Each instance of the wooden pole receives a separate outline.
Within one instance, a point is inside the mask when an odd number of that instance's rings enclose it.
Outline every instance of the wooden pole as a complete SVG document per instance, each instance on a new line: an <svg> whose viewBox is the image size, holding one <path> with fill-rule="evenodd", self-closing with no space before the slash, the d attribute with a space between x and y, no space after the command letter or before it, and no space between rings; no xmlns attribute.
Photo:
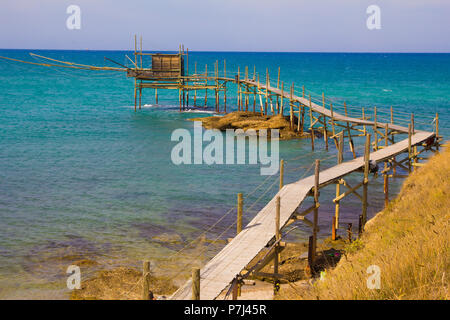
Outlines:
<svg viewBox="0 0 450 320"><path fill-rule="evenodd" d="M324 114L323 118L324 132L324 134L325 150L328 151L328 135L326 123L327 123L326 117ZM322 96L323 108L326 109L325 101L325 97L323 92L322 91Z"/></svg>
<svg viewBox="0 0 450 320"><path fill-rule="evenodd" d="M156 87L155 90L155 104L158 104L158 91Z"/></svg>
<svg viewBox="0 0 450 320"><path fill-rule="evenodd" d="M364 231L364 226L367 221L367 207L368 185L369 166L370 156L370 134L366 134L365 148L364 159L364 170L363 191L363 202L362 215L363 229Z"/></svg>
<svg viewBox="0 0 450 320"><path fill-rule="evenodd" d="M378 149L378 143L377 126L377 108L375 105L374 110L374 124L373 128L374 134L374 151L377 151Z"/></svg>
<svg viewBox="0 0 450 320"><path fill-rule="evenodd" d="M334 217L336 216L332 217L332 237L331 235L332 241L334 241L336 240L336 217Z"/></svg>
<svg viewBox="0 0 450 320"><path fill-rule="evenodd" d="M350 125L348 121L347 123L347 134L348 134L350 150L352 151L353 157L355 160L356 158L356 154L354 146L354 143L351 134ZM345 101L344 100L344 104L345 116L347 117L348 115L347 106Z"/></svg>
<svg viewBox="0 0 450 320"><path fill-rule="evenodd" d="M417 161L417 147L416 145L412 147L412 153L413 161L416 165ZM414 113L411 113L411 134L414 135L415 133L415 128Z"/></svg>
<svg viewBox="0 0 450 320"><path fill-rule="evenodd" d="M181 93L181 89L179 89L179 110L181 113L182 109L182 102Z"/></svg>
<svg viewBox="0 0 450 320"><path fill-rule="evenodd" d="M281 103L280 110L281 108L280 112L282 116L284 113L284 108L283 104L284 100L284 83L282 80L281 85Z"/></svg>
<svg viewBox="0 0 450 320"><path fill-rule="evenodd" d="M362 222L362 215L359 215L358 224L358 238L360 238L362 234L363 227Z"/></svg>
<svg viewBox="0 0 450 320"><path fill-rule="evenodd" d="M142 88L141 84L142 86L142 80L139 86L139 109L141 109L142 99Z"/></svg>
<svg viewBox="0 0 450 320"><path fill-rule="evenodd" d="M194 107L196 107L196 105L197 91L195 88L194 93ZM194 65L194 74L196 78L197 76L197 62L195 62Z"/></svg>
<svg viewBox="0 0 450 320"><path fill-rule="evenodd" d="M318 217L319 195L319 180L320 164L320 160L316 159L315 164L315 171L314 198L314 202L315 206L314 210L313 231L313 240L312 259L312 263L314 264L316 256L317 241L318 221Z"/></svg>
<svg viewBox="0 0 450 320"><path fill-rule="evenodd" d="M239 234L242 230L242 225L243 207L243 195L242 193L238 193L237 202L237 234Z"/></svg>
<svg viewBox="0 0 450 320"><path fill-rule="evenodd" d="M344 135L342 131L339 135L338 140L338 159L337 163L340 164L343 162L343 145ZM336 201L335 206L335 217L334 217L332 229L338 229L339 227L340 204L340 201ZM340 182L339 180L336 184L336 198L340 196ZM336 239L332 237L332 241Z"/></svg>
<svg viewBox="0 0 450 320"><path fill-rule="evenodd" d="M205 85L207 85L208 79L208 72L207 63L205 66ZM205 97L204 106L206 109L207 105L207 91L208 91L206 87L205 92Z"/></svg>
<svg viewBox="0 0 450 320"><path fill-rule="evenodd" d="M313 252L314 246L314 237L312 236L309 237L308 246L308 265L311 271L311 275L313 273L314 267L314 260L313 262L314 256L314 250Z"/></svg>
<svg viewBox="0 0 450 320"><path fill-rule="evenodd" d="M293 120L294 122L293 115L293 99L294 83L292 83L290 94L290 129L293 130L293 125L294 127Z"/></svg>
<svg viewBox="0 0 450 320"><path fill-rule="evenodd" d="M281 237L280 228L280 196L276 196L276 206L275 225L275 241L279 241ZM276 245L274 249L275 250L274 259L274 273L276 274L278 273L279 261L279 254L278 245Z"/></svg>
<svg viewBox="0 0 450 320"><path fill-rule="evenodd" d="M389 175L387 171L388 167L388 163L389 162L385 161L384 166L384 193L385 207L387 207L389 203ZM385 125L385 147L388 147L388 141L389 127L387 123Z"/></svg>
<svg viewBox="0 0 450 320"><path fill-rule="evenodd" d="M334 104L330 103L331 120L332 126L332 134L334 138L335 135L335 127L334 118L333 105Z"/></svg>
<svg viewBox="0 0 450 320"><path fill-rule="evenodd" d="M200 269L195 267L193 268L192 269L192 300L200 300Z"/></svg>
<svg viewBox="0 0 450 320"><path fill-rule="evenodd" d="M436 113L435 120L435 125L436 141L438 142L437 145L437 150L439 150L439 117L438 113Z"/></svg>
<svg viewBox="0 0 450 320"><path fill-rule="evenodd" d="M266 68L266 86L265 103L265 115L269 114L267 113L268 105L268 99L269 85L270 81L269 83L269 77L268 68Z"/></svg>
<svg viewBox="0 0 450 320"><path fill-rule="evenodd" d="M282 158L280 161L280 178L279 189L281 190L284 184L283 179L284 181L284 161Z"/></svg>
<svg viewBox="0 0 450 320"><path fill-rule="evenodd" d="M134 109L136 113L137 105L137 81L135 77L134 95Z"/></svg>
<svg viewBox="0 0 450 320"><path fill-rule="evenodd" d="M349 242L352 242L352 223L348 223L347 234L348 234L348 238Z"/></svg>
<svg viewBox="0 0 450 320"><path fill-rule="evenodd" d="M362 109L362 120L365 120L365 111L363 106ZM363 133L365 136L367 132L366 131L366 125L363 125Z"/></svg>
<svg viewBox="0 0 450 320"><path fill-rule="evenodd" d="M411 123L409 124L408 125L408 169L410 173L411 171L411 164L412 152L411 147L412 129Z"/></svg>
<svg viewBox="0 0 450 320"><path fill-rule="evenodd" d="M224 81L224 111L226 114L227 110L227 94L226 96L227 90L226 86L227 82L225 81ZM224 58L224 78L226 78L226 61Z"/></svg>
<svg viewBox="0 0 450 320"><path fill-rule="evenodd" d="M281 113L280 112L279 97L279 96L278 94L277 97L276 104L277 114ZM280 89L280 67L278 67L278 76L277 85L277 89Z"/></svg>
<svg viewBox="0 0 450 320"><path fill-rule="evenodd" d="M280 67L278 67L278 76L277 85L277 89L279 89L280 85Z"/></svg>
<svg viewBox="0 0 450 320"><path fill-rule="evenodd" d="M240 83L240 66L238 66L237 77L237 90L238 88L237 97L238 111L241 111L241 103L240 96L241 92Z"/></svg>
<svg viewBox="0 0 450 320"><path fill-rule="evenodd" d="M238 278L235 278L232 283L232 300L237 300L237 298L240 294L239 293L239 288L240 290L239 285L237 279Z"/></svg>
<svg viewBox="0 0 450 320"><path fill-rule="evenodd" d="M312 151L314 151L314 139L315 139L314 135L313 122L312 109L311 94L309 94L309 105L310 123L311 139L311 143Z"/></svg>
<svg viewBox="0 0 450 320"><path fill-rule="evenodd" d="M150 300L150 261L147 260L143 262L143 285L142 300Z"/></svg>

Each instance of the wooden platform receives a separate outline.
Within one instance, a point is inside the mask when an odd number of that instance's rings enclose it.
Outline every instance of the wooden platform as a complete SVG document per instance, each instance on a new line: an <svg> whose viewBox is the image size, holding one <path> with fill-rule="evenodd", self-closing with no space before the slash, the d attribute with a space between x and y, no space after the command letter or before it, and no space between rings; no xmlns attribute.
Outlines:
<svg viewBox="0 0 450 320"><path fill-rule="evenodd" d="M292 216L296 209L300 206L314 186L314 175L306 178L284 186L274 197L235 238L201 269L200 294L200 299L215 299L268 243L275 237L275 196L281 196L280 226L284 226ZM363 168L364 164L363 156L353 160L345 162L320 172L319 183L321 187L334 182L340 178L359 169ZM408 138L399 142L370 154L370 159L379 162L385 160L408 150ZM191 281L189 280L171 296L171 299L191 299ZM428 132L418 131L411 138L411 146L420 144L436 134ZM361 124L372 125L375 124L370 121L350 118L334 113L334 117L342 121L356 122ZM407 128L391 125L390 128L402 132L408 132ZM314 111L326 113L321 106L313 105ZM380 127L384 127L385 123L379 123ZM303 99L298 96L294 99Z"/></svg>

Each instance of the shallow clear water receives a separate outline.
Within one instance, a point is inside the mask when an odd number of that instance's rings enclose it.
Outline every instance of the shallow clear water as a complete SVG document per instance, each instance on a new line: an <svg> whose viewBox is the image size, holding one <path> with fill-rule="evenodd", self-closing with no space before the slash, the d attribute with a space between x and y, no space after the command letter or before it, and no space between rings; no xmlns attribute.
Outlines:
<svg viewBox="0 0 450 320"><path fill-rule="evenodd" d="M54 69L0 61L0 298L17 297L35 298L42 297L65 298L66 266L83 259L95 260L99 267L122 265L139 266L144 258L152 259L158 272L178 270L189 257L177 256L171 264L164 260L215 222L234 206L237 192L249 193L260 184L265 184L246 199L245 223L276 193L278 177L261 177L259 165L174 165L170 160L171 149L177 143L170 141L171 132L178 128L193 129L193 123L185 119L201 115L193 112L178 113L177 92L159 91L159 106L154 106L153 90L143 91L144 108L134 113L133 81L120 74ZM404 125L409 118L407 113L414 112L417 121L416 128L430 130L434 113L439 112L442 135L450 135L450 54L359 54L194 52L189 55L190 71L194 71L194 60L200 73L206 63L212 71L214 61L226 59L228 73L248 65L252 74L254 64L264 80L266 66L274 80L279 65L282 79L288 87L293 81L298 88L302 85L314 92L325 92L327 96L342 99L355 106L366 106L366 112L371 115L374 104L378 107L380 120L386 119L391 104ZM280 157L287 160L285 183L300 179L315 158L325 158L336 153L332 147L328 153L324 151L323 141L318 139L315 154L310 155L310 140L280 141ZM105 56L126 64L125 52L57 51L39 51L43 55L84 64L103 65ZM330 203L335 191L332 185L322 191L320 215L321 237L328 236L330 223L335 208ZM356 225L361 206L357 198L347 197L342 204L342 221ZM225 238L233 235L235 227L225 230L235 219L233 211L206 235L208 239ZM370 186L370 216L383 207L382 183L380 179ZM27 50L0 50L0 55L34 61ZM302 241L311 233L307 226L301 226L289 236L293 240ZM213 246L201 257L205 260L219 249L220 245ZM389 186L393 194L400 189L401 180L397 179ZM236 99L230 89L228 106L231 110ZM323 161L322 167L331 166L337 161L333 158ZM348 180L351 184L361 179L357 173ZM346 144L346 160L351 157ZM249 206L259 199L249 211ZM210 93L209 102L214 102ZM363 146L358 139L356 145Z"/></svg>

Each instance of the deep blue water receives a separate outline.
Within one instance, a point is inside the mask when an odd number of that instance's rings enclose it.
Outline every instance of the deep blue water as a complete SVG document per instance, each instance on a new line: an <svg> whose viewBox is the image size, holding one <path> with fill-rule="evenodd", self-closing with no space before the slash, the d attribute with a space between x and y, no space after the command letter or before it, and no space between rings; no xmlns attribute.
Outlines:
<svg viewBox="0 0 450 320"><path fill-rule="evenodd" d="M235 204L237 192L249 193L262 182L266 184L245 199L246 208L260 199L250 210L245 210L245 221L249 220L276 192L278 178L261 176L259 165L173 165L170 159L171 149L177 143L170 141L171 132L178 128L193 129L193 123L185 120L201 113L178 112L178 92L159 91L159 106L154 106L154 91L143 91L143 109L134 113L133 80L120 73L48 68L0 60L0 297L63 297L67 266L81 259L96 260L101 267L118 265L139 266L144 258L151 259L159 272L180 268L184 258L176 256L172 266L162 259L181 249L182 245L161 241L162 236L190 241L215 222ZM342 111L338 101L346 100L352 115L359 116L362 105L370 116L376 104L380 121L388 118L389 106L393 105L398 123L406 124L412 111L415 115L416 128L430 130L435 113L439 112L441 134L447 137L450 133L450 54L371 54L190 52L189 59L191 73L196 60L198 72L203 72L206 63L210 72L217 59L221 70L225 58L228 75L248 66L252 77L254 65L263 82L267 66L273 84L281 67L281 78L288 88L293 81L298 92L303 84L308 90L336 99L336 111ZM315 158L328 158L335 153L333 148L327 153L320 138L314 155L310 155L310 140L280 141L280 157L287 160L285 183L301 178ZM132 56L132 52L98 51L33 51L52 58L86 64L115 66L104 60L105 56L127 65L125 54ZM331 201L335 191L332 186L322 191L320 215L321 237L328 236L331 216L335 213ZM357 199L349 197L341 204L342 220L356 225L361 206ZM380 179L370 186L370 216L383 207L382 183ZM234 228L226 230L236 216L232 212L206 236L212 240L222 233L222 239L233 235ZM0 50L0 56L36 61L26 50ZM304 240L310 233L309 227L301 225L290 237L294 240ZM236 97L229 89L228 110L235 108ZM400 188L401 180L396 180L390 187L395 194ZM209 258L219 247L213 245L202 258ZM323 167L331 166L337 160L333 158L323 161ZM356 182L361 178L356 173L349 181ZM212 108L213 97L210 93L209 103ZM346 146L346 160L351 157Z"/></svg>

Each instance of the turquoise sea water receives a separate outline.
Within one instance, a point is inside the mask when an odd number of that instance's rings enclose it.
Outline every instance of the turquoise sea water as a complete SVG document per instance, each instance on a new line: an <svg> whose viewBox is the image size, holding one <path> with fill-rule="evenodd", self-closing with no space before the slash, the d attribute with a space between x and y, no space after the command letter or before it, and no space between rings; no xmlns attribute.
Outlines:
<svg viewBox="0 0 450 320"><path fill-rule="evenodd" d="M178 128L192 129L194 124L186 119L203 114L191 112L178 113L177 92L159 91L159 106L154 105L153 90L143 91L143 109L134 113L133 81L122 74L64 70L0 61L0 298L67 298L65 268L84 259L95 261L98 268L121 266L140 266L143 259L153 260L155 270L160 273L190 270L184 263L198 254L190 247L187 255L177 255L170 261L164 260L212 225L235 205L237 191L247 195L263 182L261 187L245 199L245 223L276 193L278 176L261 177L259 165L173 165L169 155L176 142L170 141L171 132ZM281 79L287 84L304 85L313 92L325 92L328 97L346 100L353 115L360 115L359 107L363 105L370 116L376 104L380 121L387 119L389 106L393 105L399 124L406 124L411 111L415 113L416 128L431 130L434 113L439 112L441 132L447 138L450 133L450 54L367 54L191 52L189 58L191 72L196 60L198 71L203 71L205 63L212 71L214 60L226 61L228 74L248 65L252 74L254 65L263 80L267 66L273 80L281 66ZM280 158L286 159L286 184L312 172L306 170L315 158L329 158L321 163L324 168L335 164L334 147L325 153L323 141L318 139L315 154L310 154L310 140L280 141ZM124 54L133 55L129 52L99 51L32 51L52 58L86 64L115 66L104 61L105 56L122 63L127 63ZM321 191L320 236L327 237L334 208L330 203L335 191L332 185ZM341 220L356 225L361 206L359 200L348 197L341 205ZM235 228L226 228L234 222L235 213L231 212L215 227L207 233L207 238L213 240L218 236L222 239L233 236ZM370 184L370 216L383 207L382 180ZM29 50L0 50L0 56L36 61L28 55ZM300 225L289 237L297 241L305 240L310 233L309 226ZM221 247L221 243L210 246L196 261L209 258ZM390 187L392 193L398 192L402 181L397 178ZM236 99L230 89L228 107L233 110ZM352 184L361 179L356 173L348 180ZM87 276L92 268L82 269L82 276ZM351 159L346 145L346 159ZM212 108L213 99L210 93L209 101Z"/></svg>

